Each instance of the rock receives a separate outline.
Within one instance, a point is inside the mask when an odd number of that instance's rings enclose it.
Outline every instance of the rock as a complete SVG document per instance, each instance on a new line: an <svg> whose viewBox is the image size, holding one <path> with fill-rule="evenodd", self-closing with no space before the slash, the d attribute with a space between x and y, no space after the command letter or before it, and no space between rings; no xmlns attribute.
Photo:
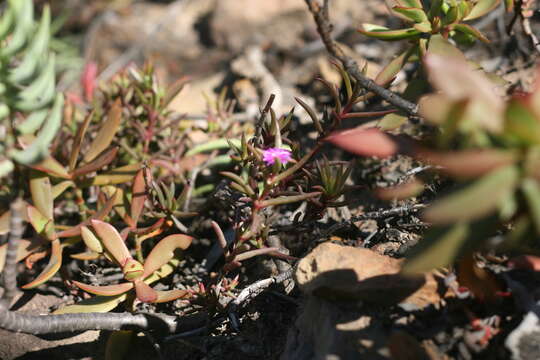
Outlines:
<svg viewBox="0 0 540 360"><path fill-rule="evenodd" d="M316 248L299 262L295 275L298 286L305 293L328 299L351 300L361 300L368 303L385 304L394 304L401 303L420 308L439 302L441 298L438 287L438 282L432 274L414 278L398 275L403 261L379 254L368 249L343 246L331 243L323 243Z"/></svg>
<svg viewBox="0 0 540 360"><path fill-rule="evenodd" d="M540 352L540 343L539 339L540 333L540 319L536 313L538 310L536 309L526 314L520 325L511 332L506 339L505 344L507 348L511 351L513 360L529 360L538 359L538 355Z"/></svg>
<svg viewBox="0 0 540 360"><path fill-rule="evenodd" d="M205 49L200 40L196 25L201 19L212 10L216 0L187 0L170 4L155 4L147 2L137 2L124 9L116 11L108 11L93 23L93 28L88 35L86 58L98 62L101 68L114 63L116 71L135 61L140 62L145 59L151 58L158 67L162 67L175 76L188 73L191 75L202 67L214 68L214 64L204 65L212 62L209 56L205 56Z"/></svg>
<svg viewBox="0 0 540 360"><path fill-rule="evenodd" d="M210 23L213 39L218 46L222 46L237 51L253 44L273 45L282 50L297 50L304 42L305 33L315 34L315 26L312 18L308 11L304 0L277 0L269 1L235 0L233 1L218 1ZM371 20L372 13L366 10L367 6L362 2L352 2L348 0L334 0L329 3L333 23L343 27Z"/></svg>

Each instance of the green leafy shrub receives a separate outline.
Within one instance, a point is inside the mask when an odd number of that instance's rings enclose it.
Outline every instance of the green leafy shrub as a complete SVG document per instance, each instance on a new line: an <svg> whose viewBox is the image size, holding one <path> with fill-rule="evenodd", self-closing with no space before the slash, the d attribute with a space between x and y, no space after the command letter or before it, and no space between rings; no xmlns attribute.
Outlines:
<svg viewBox="0 0 540 360"><path fill-rule="evenodd" d="M55 54L49 51L50 33L50 10L45 6L39 23L34 22L33 0L9 0L5 11L0 19L0 41L4 42L0 50L0 115L4 136L1 142L0 177L8 173L14 168L13 161L27 165L33 164L47 156L49 147L61 125L63 111L63 96L55 91Z"/></svg>

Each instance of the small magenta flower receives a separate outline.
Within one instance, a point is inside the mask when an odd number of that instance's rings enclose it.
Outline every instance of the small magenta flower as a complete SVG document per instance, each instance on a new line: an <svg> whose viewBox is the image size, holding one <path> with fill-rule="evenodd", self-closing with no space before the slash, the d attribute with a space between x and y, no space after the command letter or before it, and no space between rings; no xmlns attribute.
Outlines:
<svg viewBox="0 0 540 360"><path fill-rule="evenodd" d="M286 149L278 148L270 148L263 151L263 161L268 165L272 165L275 163L275 159L279 160L281 164L285 164L290 161L291 161L291 151Z"/></svg>

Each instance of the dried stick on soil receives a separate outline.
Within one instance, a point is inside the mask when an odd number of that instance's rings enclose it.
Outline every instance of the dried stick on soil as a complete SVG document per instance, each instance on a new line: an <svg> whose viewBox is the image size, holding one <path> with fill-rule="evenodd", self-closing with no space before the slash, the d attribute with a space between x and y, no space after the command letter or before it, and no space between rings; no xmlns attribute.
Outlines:
<svg viewBox="0 0 540 360"><path fill-rule="evenodd" d="M263 291L273 284L277 284L289 279L292 277L293 269L289 269L289 270L285 272L275 276L265 279L256 282L243 289L237 297L230 304L230 310L232 311L236 310L240 306L244 306L248 304L252 299L258 295Z"/></svg>
<svg viewBox="0 0 540 360"><path fill-rule="evenodd" d="M4 309L0 311L0 328L14 332L19 332L31 334L38 334L69 333L80 331L93 330L141 330L156 331L161 333L168 334L176 332L179 325L178 317L154 313L155 314L143 313L138 314L126 313L81 313L54 315L30 315L8 311Z"/></svg>
<svg viewBox="0 0 540 360"><path fill-rule="evenodd" d="M287 271L280 274L266 279L260 280L254 283L243 289L237 297L229 305L229 319L231 320L231 324L234 329L239 329L238 320L236 314L237 309L241 306L246 306L251 300L257 296L266 289L273 284L281 283L287 280L292 278L293 270L292 268Z"/></svg>
<svg viewBox="0 0 540 360"><path fill-rule="evenodd" d="M16 283L16 278L17 254L20 240L22 237L24 230L22 215L24 204L21 198L17 198L10 206L11 215L10 222L10 231L6 254L4 272L3 271L4 281L4 293L2 301L2 307L8 309L16 293L17 284Z"/></svg>
<svg viewBox="0 0 540 360"><path fill-rule="evenodd" d="M339 60L345 68L363 88L376 94L391 104L406 112L406 113L415 117L418 113L418 105L407 100L395 93L377 84L372 80L366 77L361 71L357 63L343 52L331 37L333 26L330 22L328 7L328 0L324 0L322 7L318 0L305 0L306 3L316 23L318 32L329 54L333 56Z"/></svg>
<svg viewBox="0 0 540 360"><path fill-rule="evenodd" d="M330 236L339 229L349 226L353 223L358 221L382 219L399 215L403 215L412 213L417 211L426 207L426 204L416 204L412 205L408 205L366 213L351 217L350 219L344 222L338 223L330 227L321 237L322 240Z"/></svg>

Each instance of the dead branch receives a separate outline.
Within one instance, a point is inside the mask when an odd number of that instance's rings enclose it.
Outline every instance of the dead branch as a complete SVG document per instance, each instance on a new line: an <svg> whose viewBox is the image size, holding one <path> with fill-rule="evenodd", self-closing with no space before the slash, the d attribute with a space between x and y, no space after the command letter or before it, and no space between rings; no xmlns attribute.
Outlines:
<svg viewBox="0 0 540 360"><path fill-rule="evenodd" d="M377 84L372 80L366 77L361 71L355 60L345 54L332 38L331 34L333 27L329 19L328 0L324 0L322 7L317 0L305 0L308 7L316 23L318 32L329 54L338 59L342 64L347 72L353 76L354 78L363 88L376 94L391 104L411 115L415 117L418 113L418 105L403 98L397 94Z"/></svg>

